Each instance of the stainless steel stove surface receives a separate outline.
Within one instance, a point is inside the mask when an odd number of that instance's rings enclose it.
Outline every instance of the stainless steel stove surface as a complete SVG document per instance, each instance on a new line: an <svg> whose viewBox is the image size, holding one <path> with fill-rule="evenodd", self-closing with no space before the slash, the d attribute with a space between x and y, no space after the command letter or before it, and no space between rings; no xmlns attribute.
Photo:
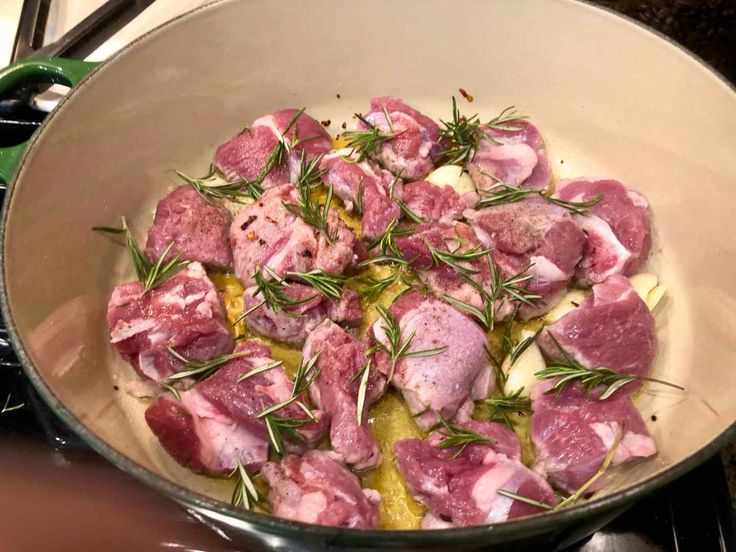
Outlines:
<svg viewBox="0 0 736 552"><path fill-rule="evenodd" d="M0 552L75 550L135 551L140 550L162 550L217 551L244 550L196 514L179 506L120 471L95 454L61 425L24 378L0 319L0 409L6 409L0 416ZM691 473L645 499L585 541L569 547L567 551L604 552L691 552L736 551L736 519L720 455L715 457ZM672 0L660 1L600 0L602 4L636 17L681 41L701 55L732 79L736 77L736 3L731 0ZM149 0L116 0L106 3L106 16L87 21L87 28L74 30L73 40L58 44L55 53L84 57L153 2ZM21 98L0 100L0 145L15 144L30 135L43 118L44 112L29 108ZM38 38L39 26L46 26L43 13L31 8L48 9L51 0L22 0L25 15L15 45L16 56L28 55L44 41Z"/></svg>

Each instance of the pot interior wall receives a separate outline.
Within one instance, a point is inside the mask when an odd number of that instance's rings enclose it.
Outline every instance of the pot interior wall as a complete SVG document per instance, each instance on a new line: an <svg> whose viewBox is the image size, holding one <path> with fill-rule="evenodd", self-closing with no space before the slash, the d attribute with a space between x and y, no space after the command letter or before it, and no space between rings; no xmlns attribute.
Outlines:
<svg viewBox="0 0 736 552"><path fill-rule="evenodd" d="M172 168L194 175L206 172L214 147L261 115L287 106L304 107L318 119L330 119L333 134L375 95L396 94L434 117L448 118L453 93L463 111L489 118L510 104L531 117L545 136L557 178L598 174L618 178L649 198L654 216L657 249L651 267L670 288L657 315L660 349L654 375L687 386L687 393L649 386L638 402L642 410L660 447L656 459L619 472L605 492L612 492L660 472L706 445L736 420L736 375L731 354L736 350L736 301L733 290L736 237L736 157L733 152L736 106L733 91L690 57L637 27L590 6L557 0L354 2L348 10L337 0L314 0L308 3L272 2L226 2L184 18L150 36L97 71L53 117L28 156L13 191L4 239L6 287L14 322L26 351L56 397L101 439L140 464L175 482L213 496L223 496L223 486L212 480L191 475L168 459L142 425L142 403L113 388L133 372L110 350L104 314L113 285L133 276L125 249L89 229L95 225L115 225L123 214L142 238L156 200L178 182ZM475 96L472 104L458 96L460 86Z"/></svg>

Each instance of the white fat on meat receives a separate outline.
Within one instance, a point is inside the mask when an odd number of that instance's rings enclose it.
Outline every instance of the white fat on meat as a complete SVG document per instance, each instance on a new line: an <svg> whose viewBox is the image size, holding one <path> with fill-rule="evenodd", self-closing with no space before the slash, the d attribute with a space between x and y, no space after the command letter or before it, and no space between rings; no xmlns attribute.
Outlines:
<svg viewBox="0 0 736 552"><path fill-rule="evenodd" d="M587 216L574 215L574 218L580 227L588 236L589 241L600 241L606 244L612 254L615 256L616 262L600 275L604 281L607 276L618 274L622 272L631 255L630 251L620 242L607 223L599 217L594 215L585 215Z"/></svg>
<svg viewBox="0 0 736 552"><path fill-rule="evenodd" d="M261 462L267 458L268 450L268 442L257 436L253 435L242 426L238 424L231 418L222 414L206 399L196 390L180 393L181 402L192 415L196 432L199 437L200 445L200 460L202 464L217 472L234 469L239 461L245 464Z"/></svg>
<svg viewBox="0 0 736 552"><path fill-rule="evenodd" d="M156 321L151 318L146 319L135 319L129 322L121 319L116 324L111 334L111 343L117 343L125 340L133 336L151 329L156 325Z"/></svg>
<svg viewBox="0 0 736 552"><path fill-rule="evenodd" d="M651 437L624 430L623 435L614 453L612 460L612 465L618 465L633 457L646 457L654 455L657 452L656 445ZM590 426L603 443L608 451L614 444L617 434L621 431L621 426L616 422L608 422L606 423L592 423Z"/></svg>

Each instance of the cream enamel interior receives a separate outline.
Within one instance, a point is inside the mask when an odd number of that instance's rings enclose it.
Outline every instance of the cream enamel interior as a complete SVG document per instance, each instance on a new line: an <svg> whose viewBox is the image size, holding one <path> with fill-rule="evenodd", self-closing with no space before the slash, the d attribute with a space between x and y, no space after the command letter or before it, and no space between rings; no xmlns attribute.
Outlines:
<svg viewBox="0 0 736 552"><path fill-rule="evenodd" d="M224 492L215 480L193 476L162 454L152 436L141 429L140 408L122 407L135 399L117 400L112 380L130 372L109 346L104 314L113 284L133 276L125 251L89 229L95 225L113 225L122 214L140 234L147 228L155 201L177 182L172 168L196 175L205 171L215 147L257 117L280 108L305 105L313 117L332 120L332 134L373 96L393 93L435 118L450 117L450 95L457 95L461 109L490 117L512 103L531 118L543 133L557 178L596 175L616 177L648 198L654 215L656 250L649 267L669 289L656 311L660 347L654 375L687 386L687 393L649 386L638 403L644 417L658 416L649 426L661 450L655 459L616 472L603 494L621 490L677 464L710 442L736 420L734 353L736 349L736 295L733 290L736 255L736 218L731 214L736 193L736 94L688 55L635 25L593 7L562 0L426 1L342 3L336 0L314 0L304 3L230 1L196 12L150 35L97 71L52 118L31 150L17 178L6 223L4 264L8 302L20 339L42 378L65 406L104 441L139 464L186 487L216 497ZM476 98L471 105L458 97L461 86Z"/></svg>

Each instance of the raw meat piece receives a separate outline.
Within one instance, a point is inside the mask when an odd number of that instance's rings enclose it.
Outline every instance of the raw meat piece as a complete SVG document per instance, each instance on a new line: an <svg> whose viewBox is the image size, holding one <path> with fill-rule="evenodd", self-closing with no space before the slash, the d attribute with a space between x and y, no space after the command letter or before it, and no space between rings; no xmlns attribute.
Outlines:
<svg viewBox="0 0 736 552"><path fill-rule="evenodd" d="M171 355L166 348L171 347L184 357L193 360L207 360L232 351L234 346L224 307L217 291L200 263L194 262L159 286L147 292L139 281L120 284L115 288L108 304L107 319L111 334L111 341L120 354L143 375L156 381L162 380L173 373L183 369L183 364Z"/></svg>
<svg viewBox="0 0 736 552"><path fill-rule="evenodd" d="M258 179L279 141L283 138L291 145L290 150L284 154L282 163L271 168L261 183L262 188L266 189L290 182L294 182L299 174L302 152L308 161L331 150L331 140L329 135L320 123L305 113L301 114L294 125L284 137L283 133L299 111L295 109L286 109L255 120L253 125L220 146L215 153L214 164L218 171L224 175L227 180L232 181L240 179L254 181Z"/></svg>
<svg viewBox="0 0 736 552"><path fill-rule="evenodd" d="M467 168L476 185L479 190L486 190L497 184L499 179L510 186L517 186L528 188L547 189L551 180L551 170L542 138L535 126L527 121L513 121L509 126L520 127L520 130L508 130L496 129L485 126L481 127L492 138L484 138L480 144Z"/></svg>
<svg viewBox="0 0 736 552"><path fill-rule="evenodd" d="M167 256L167 260L177 255L183 260L197 262L217 268L229 268L232 264L232 255L228 239L231 216L227 210L206 200L189 185L178 187L158 203L153 223L148 232L145 254L149 261L155 264L169 245L173 244Z"/></svg>
<svg viewBox="0 0 736 552"><path fill-rule="evenodd" d="M370 370L365 404L361 424L357 424L357 402L360 380L359 372L367 363L367 345L350 334L329 320L325 320L308 335L303 350L303 358L311 358L321 350L317 363L320 374L309 390L313 402L331 417L330 437L332 449L341 460L359 470L375 468L381 461L381 455L367 423L367 407L381 395L385 386L385 378L375 369Z"/></svg>
<svg viewBox="0 0 736 552"><path fill-rule="evenodd" d="M583 233L566 210L539 197L528 197L518 202L489 207L476 211L466 211L465 215L485 249L493 248L492 256L503 278L509 278L530 267L527 273L534 276L528 283L527 290L542 297L535 305L521 304L519 314L523 320L541 315L554 307L564 294L577 264L581 260L585 239Z"/></svg>
<svg viewBox="0 0 736 552"><path fill-rule="evenodd" d="M656 353L657 345L654 319L648 308L624 276L611 276L604 283L593 286L593 292L576 308L545 329L540 335L538 342L543 351L550 359L563 360L563 355L552 337L557 340L560 346L579 363L589 368L604 367L623 374L645 376L649 373ZM634 381L615 392L629 394L639 387Z"/></svg>
<svg viewBox="0 0 736 552"><path fill-rule="evenodd" d="M439 432L432 433L427 440L411 439L397 442L394 446L398 466L415 498L426 505L429 510L422 522L422 529L457 527L493 523L541 512L541 508L498 494L498 490L503 489L551 505L556 502L552 489L539 475L525 467L520 461L520 446L514 433L504 426L490 422L469 421L457 425L462 429L469 429L490 439L492 444L473 443L469 445L458 454L460 447L453 447L442 450L438 446L446 438Z"/></svg>
<svg viewBox="0 0 736 552"><path fill-rule="evenodd" d="M617 180L585 178L581 179L561 181L557 186L555 196L566 201L580 202L589 201L600 195L604 198L589 209L587 216L575 215L576 220L587 236L583 258L576 272L577 281L585 286L602 282L609 276L617 274L628 276L635 274L645 264L651 248L650 216L646 199L639 193L628 189Z"/></svg>
<svg viewBox="0 0 736 552"><path fill-rule="evenodd" d="M292 184L286 184L267 191L258 201L243 208L232 223L230 230L230 241L233 251L235 275L247 288L255 284L253 277L257 267L267 267L282 278L288 271L307 272L313 269L320 269L332 274L340 274L357 260L359 248L357 240L352 232L332 209L328 214L328 231L337 237L331 244L322 233L291 213L284 207L284 203L297 204L298 192Z"/></svg>
<svg viewBox="0 0 736 552"><path fill-rule="evenodd" d="M487 398L493 387L492 371L486 353L487 338L480 327L468 317L449 305L435 298L422 296L419 292L413 291L402 296L389 309L401 329L402 343L415 333L406 352L414 352L446 347L444 351L428 356L406 357L399 359L396 364L391 383L401 391L418 425L426 429L437 423L439 414L448 419L455 419L461 422L469 420L473 407L473 401ZM389 348L384 319L380 317L372 327L374 339ZM376 366L385 374L389 374L391 361L387 351L380 350L375 354Z"/></svg>
<svg viewBox="0 0 736 552"><path fill-rule="evenodd" d="M368 529L376 527L378 522L378 505L381 495L375 490L361 488L358 478L347 469L332 459L328 453L312 449L301 457L293 455L288 456L280 463L267 463L262 470L263 477L270 487L269 500L273 507L273 515L292 520L330 526Z"/></svg>
<svg viewBox="0 0 736 552"><path fill-rule="evenodd" d="M179 393L181 398L180 403L170 394L161 395L146 410L146 421L165 449L177 462L195 471L213 474L226 474L231 472L239 461L249 470L258 470L268 459L269 439L265 424L256 416L266 408L289 398L294 387L281 366L259 373L239 382L238 378L259 367L273 362L269 348L255 342L243 342L236 347L236 352L243 352L246 356L235 358L223 366L212 376ZM304 442L288 442L284 445L293 451L301 451L306 446L314 446L326 429L326 421L319 410L313 412L318 421L307 424L297 430ZM277 411L274 416L306 419L306 413L294 403Z"/></svg>
<svg viewBox="0 0 736 552"><path fill-rule="evenodd" d="M577 490L599 470L619 431L623 431L621 440L613 456L612 465L618 465L631 460L651 456L656 453L656 446L640 415L627 394L617 393L603 401L584 395L576 386L566 388L559 394L544 394L555 385L553 381L542 381L534 387L531 394L533 413L531 420L532 441L535 447L536 455L533 468L560 489L571 493ZM594 491L602 487L605 477L601 477L589 490Z"/></svg>
<svg viewBox="0 0 736 552"><path fill-rule="evenodd" d="M440 221L447 222L462 218L463 211L467 208L474 206L478 198L477 194L471 192L460 195L450 185L439 186L426 181L415 181L403 186L402 200L411 211L419 216L425 221Z"/></svg>
<svg viewBox="0 0 736 552"><path fill-rule="evenodd" d="M422 179L434 169L433 158L440 152L439 135L439 127L433 120L405 104L399 99L387 96L371 99L370 111L364 116L365 120L385 133L394 135L394 137L386 141L375 156L380 163L394 174L410 180ZM360 120L357 128L364 130L370 128Z"/></svg>
<svg viewBox="0 0 736 552"><path fill-rule="evenodd" d="M328 299L313 288L302 284L290 283L284 293L293 299L300 300L309 299L305 302L283 308L276 312L267 305L263 305L244 318L246 326L257 333L289 344L301 346L308 335L325 319L350 326L358 326L362 318L358 294L354 291L346 288L339 300ZM246 290L244 297L244 311L253 308L261 302L261 295L253 295L258 289L254 287Z"/></svg>
<svg viewBox="0 0 736 552"><path fill-rule="evenodd" d="M400 218L401 214L399 206L391 199L390 194L400 198L402 191L402 183L389 172L380 168L377 164L369 160L358 162L358 156L351 148L346 148L329 153L323 158L320 168L327 169L322 178L325 186L333 185L333 193L343 201L347 210L351 212L361 207L362 238L370 240L375 239L383 233L391 222ZM358 203L358 193L362 190L361 201Z"/></svg>

